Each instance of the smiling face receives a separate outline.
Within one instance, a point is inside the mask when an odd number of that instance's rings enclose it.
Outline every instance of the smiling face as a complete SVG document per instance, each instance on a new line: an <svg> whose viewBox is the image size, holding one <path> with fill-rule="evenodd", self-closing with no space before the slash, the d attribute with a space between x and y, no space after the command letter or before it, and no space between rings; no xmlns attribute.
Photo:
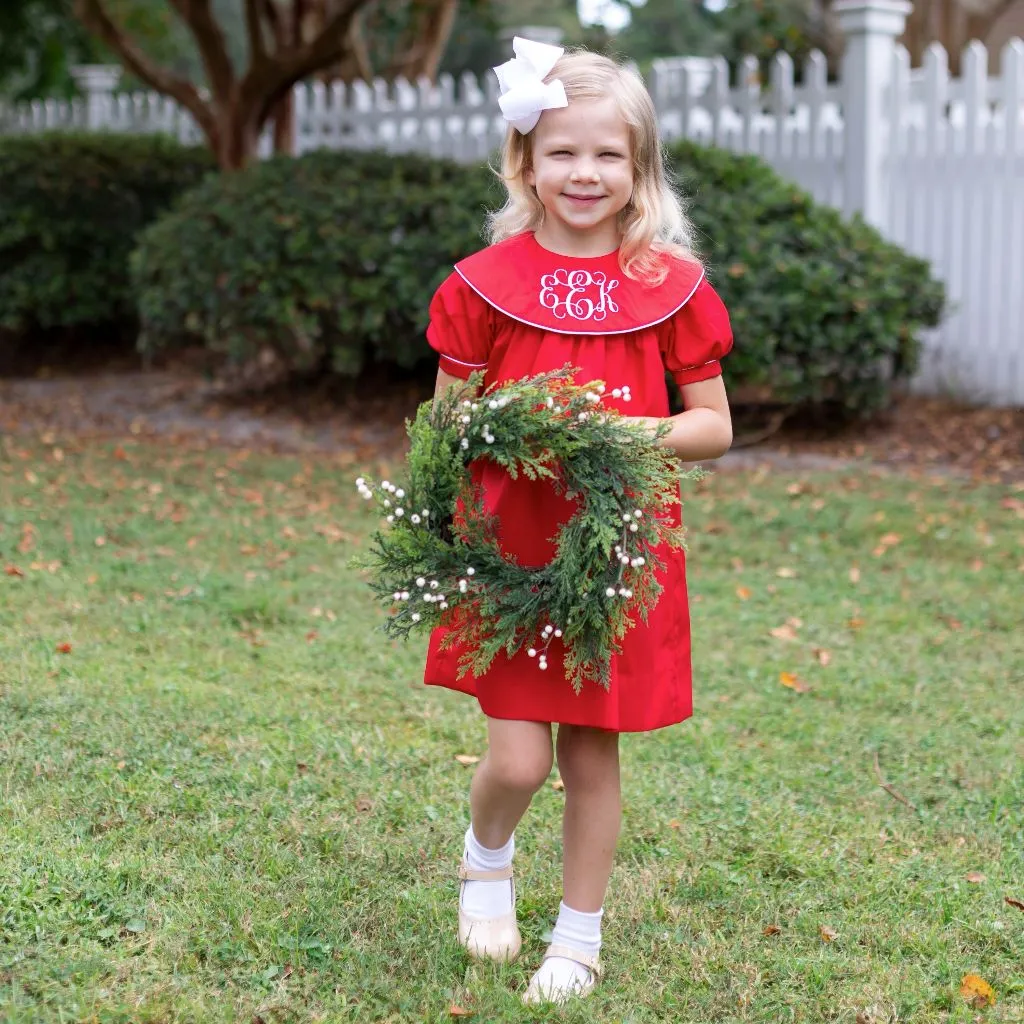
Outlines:
<svg viewBox="0 0 1024 1024"><path fill-rule="evenodd" d="M620 241L618 215L629 203L633 189L633 164L629 129L613 99L573 100L567 107L545 111L532 134L532 168L525 173L526 183L533 186L545 210L544 222L535 234L539 243L556 252L584 257L604 254L616 250Z"/></svg>

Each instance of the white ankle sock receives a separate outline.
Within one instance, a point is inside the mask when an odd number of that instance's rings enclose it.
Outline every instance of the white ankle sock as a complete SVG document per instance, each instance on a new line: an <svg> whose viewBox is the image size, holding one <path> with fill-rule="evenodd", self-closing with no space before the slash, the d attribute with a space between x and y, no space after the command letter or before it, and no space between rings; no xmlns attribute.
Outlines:
<svg viewBox="0 0 1024 1024"><path fill-rule="evenodd" d="M597 956L601 945L601 923L603 909L596 912L581 912L568 907L563 901L560 905L559 913L552 935L552 944L568 946L583 953ZM534 977L535 983L543 993L551 998L570 993L588 981L591 972L585 967L563 957L551 957L545 961Z"/></svg>
<svg viewBox="0 0 1024 1024"><path fill-rule="evenodd" d="M467 880L462 884L461 904L462 910L473 917L487 919L510 913L514 908L512 880L495 881ZM475 870L487 871L504 869L511 864L514 852L514 834L505 845L497 849L489 849L479 843L470 824L465 837L465 860L468 867Z"/></svg>

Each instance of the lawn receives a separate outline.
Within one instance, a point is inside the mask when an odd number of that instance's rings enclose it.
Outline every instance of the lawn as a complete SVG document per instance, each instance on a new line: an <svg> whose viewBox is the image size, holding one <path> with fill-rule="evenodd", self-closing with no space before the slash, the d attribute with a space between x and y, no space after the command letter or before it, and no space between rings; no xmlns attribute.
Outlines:
<svg viewBox="0 0 1024 1024"><path fill-rule="evenodd" d="M556 1020L618 1022L999 1022L1024 1020L1024 562L1021 494L947 479L903 478L854 467L842 474L717 473L688 501L695 640L696 717L679 727L623 739L625 822L605 918L606 980L590 1000L565 1011L526 1012L517 998L541 953L559 901L559 788L546 784L516 835L524 957L508 968L469 964L455 940L455 868L467 819L468 757L482 754L484 723L467 697L421 687L423 641L399 647L377 631L382 616L350 562L375 523L350 482L359 471L394 474L397 468L347 457L304 459L144 442L109 443L6 437L0 450L0 1021L415 1022Z"/></svg>

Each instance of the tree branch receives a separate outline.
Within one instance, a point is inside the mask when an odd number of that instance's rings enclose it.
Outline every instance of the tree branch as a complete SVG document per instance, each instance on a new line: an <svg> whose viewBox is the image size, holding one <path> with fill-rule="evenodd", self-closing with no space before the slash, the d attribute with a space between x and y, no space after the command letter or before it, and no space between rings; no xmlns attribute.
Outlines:
<svg viewBox="0 0 1024 1024"><path fill-rule="evenodd" d="M211 143L215 146L217 135L216 123L211 110L192 83L155 64L126 36L104 8L101 0L74 0L74 12L81 22L119 56L128 70L159 92L172 97L190 112Z"/></svg>
<svg viewBox="0 0 1024 1024"><path fill-rule="evenodd" d="M191 29L205 69L210 88L215 96L225 100L230 97L236 86L235 70L231 62L224 33L212 14L209 0L169 0Z"/></svg>
<svg viewBox="0 0 1024 1024"><path fill-rule="evenodd" d="M245 19L250 52L250 66L258 66L267 60L267 54L260 10L261 0L245 0Z"/></svg>
<svg viewBox="0 0 1024 1024"><path fill-rule="evenodd" d="M361 12L353 20L348 33L348 40L350 55L359 77L368 82L374 78L373 69L368 46L363 35Z"/></svg>
<svg viewBox="0 0 1024 1024"><path fill-rule="evenodd" d="M282 56L275 83L276 88L288 87L341 57L351 23L362 8L368 5L371 0L341 0L337 10L325 23L319 34L307 43L296 48L293 53Z"/></svg>
<svg viewBox="0 0 1024 1024"><path fill-rule="evenodd" d="M274 60L259 70L251 67L240 85L240 105L257 110L257 124L262 125L276 102L296 83L340 58L344 52L349 29L356 15L371 0L342 0L338 8L314 38L307 43L287 49L280 46Z"/></svg>

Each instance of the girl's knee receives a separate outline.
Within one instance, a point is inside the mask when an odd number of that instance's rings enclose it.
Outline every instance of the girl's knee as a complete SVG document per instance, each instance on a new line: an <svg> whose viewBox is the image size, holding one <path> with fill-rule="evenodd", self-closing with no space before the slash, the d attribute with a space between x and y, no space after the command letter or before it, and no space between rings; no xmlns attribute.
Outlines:
<svg viewBox="0 0 1024 1024"><path fill-rule="evenodd" d="M486 761L490 777L500 785L525 792L534 792L541 787L550 774L553 763L553 753L550 726L544 723L495 720L489 720L489 743Z"/></svg>
<svg viewBox="0 0 1024 1024"><path fill-rule="evenodd" d="M489 749L487 756L488 768L494 780L504 787L525 792L535 792L541 787L550 774L553 763L553 756L550 748L545 751L542 747L531 751L499 750Z"/></svg>
<svg viewBox="0 0 1024 1024"><path fill-rule="evenodd" d="M557 748L560 774L567 787L574 783L585 785L590 781L600 785L611 775L618 775L618 734L601 730L581 727L563 726L559 731Z"/></svg>

